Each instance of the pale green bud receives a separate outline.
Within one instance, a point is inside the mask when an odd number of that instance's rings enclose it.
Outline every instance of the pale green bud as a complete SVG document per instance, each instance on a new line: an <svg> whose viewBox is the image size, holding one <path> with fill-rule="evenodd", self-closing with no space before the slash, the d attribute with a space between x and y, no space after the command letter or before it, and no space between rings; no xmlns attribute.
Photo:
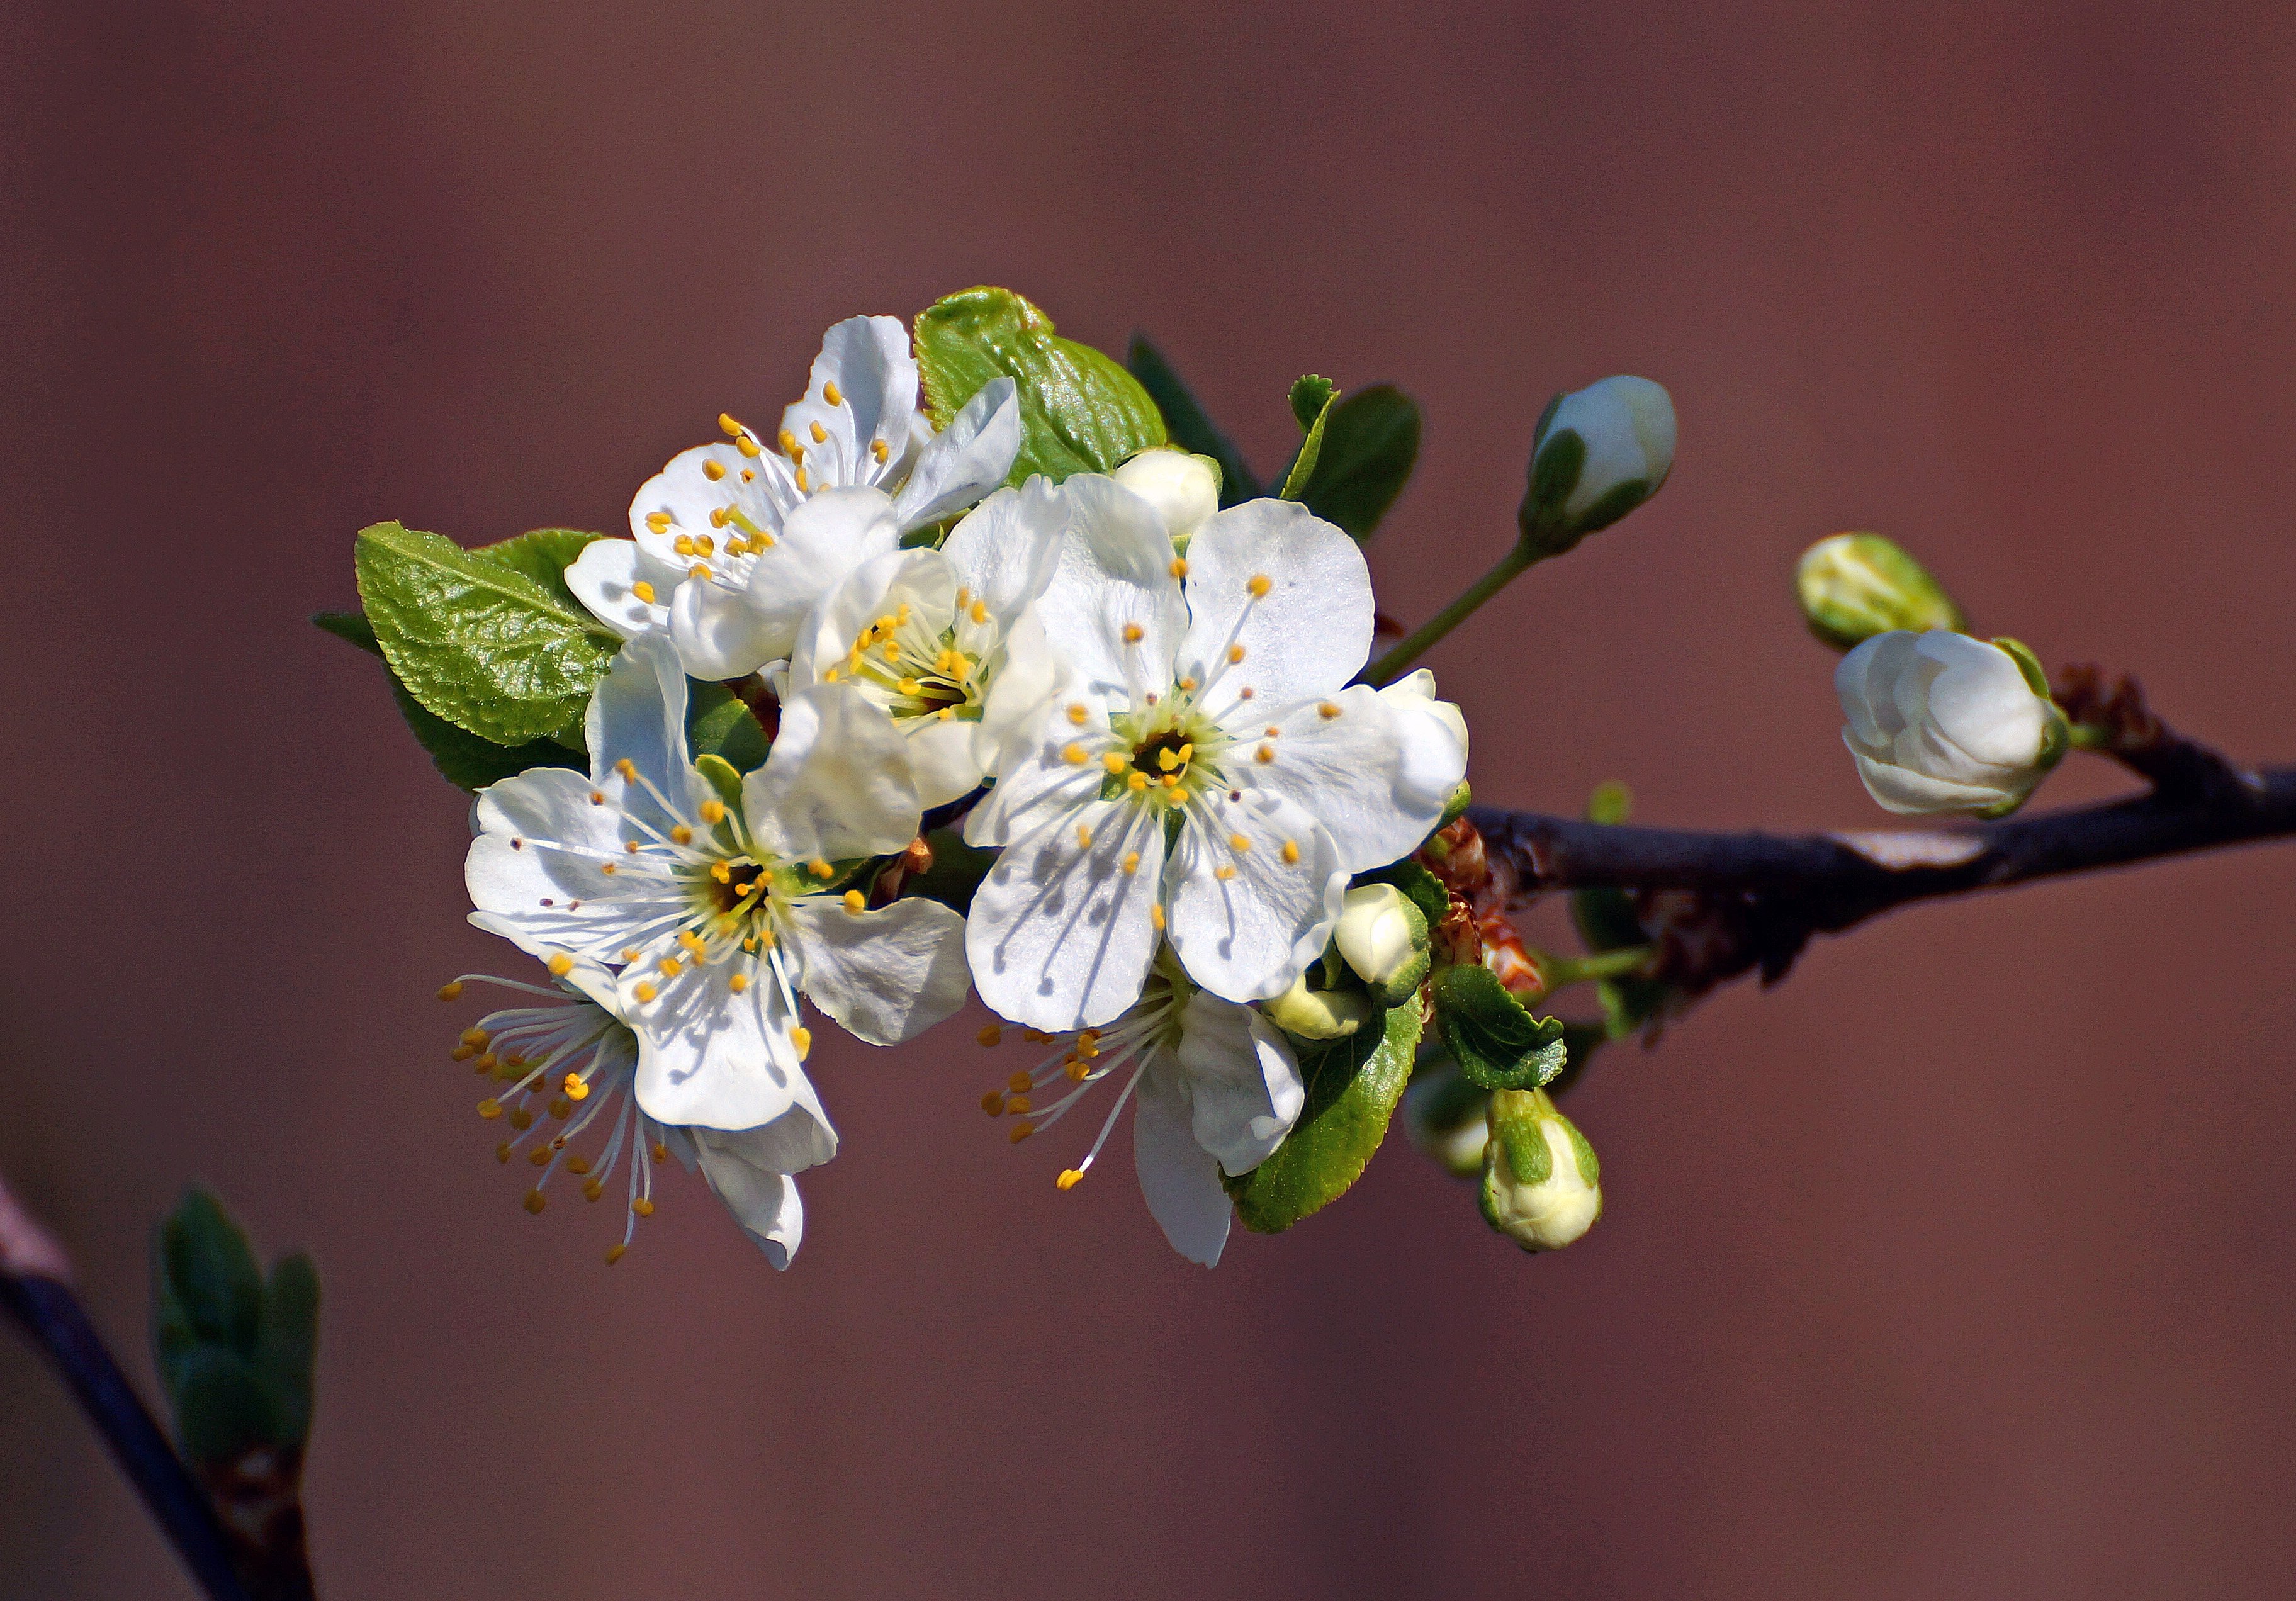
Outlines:
<svg viewBox="0 0 2296 1601"><path fill-rule="evenodd" d="M1587 535L1614 523L1656 493L1670 472L1677 439L1676 415L1666 389L1647 379L1623 375L1608 378L1554 400L1535 432L1529 488L1517 516L1524 545L1541 557L1561 554Z"/></svg>
<svg viewBox="0 0 2296 1601"><path fill-rule="evenodd" d="M1488 1114L1490 1131L1480 1200L1486 1221L1529 1252L1559 1249L1579 1239L1601 1215L1598 1162L1591 1146L1542 1090L1502 1091L1492 1094Z"/></svg>
<svg viewBox="0 0 2296 1601"><path fill-rule="evenodd" d="M1423 913L1391 884L1362 885L1347 892L1334 936L1341 958L1384 1005L1398 1005L1423 981L1430 964L1428 927Z"/></svg>
<svg viewBox="0 0 2296 1601"><path fill-rule="evenodd" d="M1848 650L1881 633L1890 631L1964 630L1966 625L1962 611L1932 576L1898 544L1874 533L1844 532L1816 542L1803 554L1796 569L1797 596L1803 614L1816 636L1838 649Z"/></svg>
<svg viewBox="0 0 2296 1601"><path fill-rule="evenodd" d="M1218 468L1210 459L1173 448L1155 447L1140 452L1119 466L1112 476L1117 482L1155 506L1174 540L1186 540L1218 507L1220 480Z"/></svg>
<svg viewBox="0 0 2296 1601"><path fill-rule="evenodd" d="M1406 1129L1414 1146L1457 1178L1475 1178L1481 1173L1489 1137L1487 1092L1467 1080L1454 1063L1445 1060L1419 1067L1405 1093L1402 1106Z"/></svg>
<svg viewBox="0 0 2296 1601"><path fill-rule="evenodd" d="M1374 1009L1373 998L1360 990L1316 990L1308 988L1304 974L1284 993L1272 1000L1260 1003L1262 1013L1286 1032L1304 1041L1334 1040L1355 1033L1370 1017Z"/></svg>

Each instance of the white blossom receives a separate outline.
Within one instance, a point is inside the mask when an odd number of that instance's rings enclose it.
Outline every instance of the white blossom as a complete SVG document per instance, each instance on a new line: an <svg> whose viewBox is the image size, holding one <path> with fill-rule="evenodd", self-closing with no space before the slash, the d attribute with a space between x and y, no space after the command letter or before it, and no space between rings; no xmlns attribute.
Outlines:
<svg viewBox="0 0 2296 1601"><path fill-rule="evenodd" d="M1899 814L1972 813L1999 815L2020 805L2061 757L2066 736L2062 715L2030 683L2013 655L1997 645L1948 631L1892 631L1877 634L1849 652L1837 666L1834 683L1847 723L1842 735L1868 792L1883 809Z"/></svg>
<svg viewBox="0 0 2296 1601"><path fill-rule="evenodd" d="M1425 948L1424 917L1415 915L1402 894L1390 884L1367 884L1348 891L1333 935L1342 957L1357 976L1372 985L1383 985L1414 965Z"/></svg>
<svg viewBox="0 0 2296 1601"><path fill-rule="evenodd" d="M1576 433L1586 452L1575 481L1555 509L1565 526L1578 527L1607 497L1625 485L1641 485L1640 493L1620 514L1656 492L1669 473L1677 443L1677 422L1670 397L1663 387L1645 378L1623 375L1607 378L1562 397L1538 438L1538 455L1546 455L1565 432Z"/></svg>
<svg viewBox="0 0 2296 1601"><path fill-rule="evenodd" d="M720 417L731 440L684 452L642 488L630 508L633 541L594 540L565 575L570 590L605 623L626 638L667 632L691 676L713 679L736 678L790 655L807 611L857 565L897 549L901 535L962 511L1004 480L1021 446L1021 423L1013 381L993 379L937 435L917 406L918 375L906 329L897 318L863 316L839 324L826 333L804 398L787 408L772 442L730 416Z"/></svg>
<svg viewBox="0 0 2296 1601"><path fill-rule="evenodd" d="M1105 1080L1120 1078L1122 1086L1086 1155L1057 1178L1062 1191L1073 1187L1092 1167L1128 1100L1137 1099L1134 1125L1135 1163L1144 1198L1175 1250L1193 1262L1215 1266L1228 1234L1232 1209L1219 1176L1248 1173L1267 1160L1295 1124L1306 1100L1296 1057L1282 1033L1252 1008L1220 999L1191 983L1168 950L1156 963L1136 1003L1107 1027L1054 1036L1031 1030L1029 1038L1051 1047L1034 1067L1017 1071L983 1102L992 1115L1010 1115L1015 1143L1057 1122ZM993 1025L980 1034L983 1044L996 1044L1004 1030Z"/></svg>
<svg viewBox="0 0 2296 1601"><path fill-rule="evenodd" d="M1367 656L1374 616L1368 571L1353 539L1293 503L1258 499L1210 516L1178 556L1156 509L1108 478L1080 474L1063 484L1071 514L1057 571L1037 608L1072 678L1041 711L966 826L970 842L1006 848L972 903L968 945L976 985L993 1010L1043 1030L1101 1026L1131 1006L1166 936L1193 981L1238 1003L1280 996L1325 945L1349 875L1406 856L1436 824L1464 771L1464 746L1423 703L1349 683Z"/></svg>
<svg viewBox="0 0 2296 1601"><path fill-rule="evenodd" d="M635 1088L639 1107L660 1122L741 1131L769 1123L812 1094L801 1066L812 1038L800 1021L800 994L870 1043L901 1042L957 1009L966 991L960 915L932 901L912 899L869 910L866 882L844 883L869 859L905 850L921 818L904 740L849 686L815 687L790 698L767 762L725 793L688 758L685 732L686 682L668 639L650 635L627 644L594 694L586 724L594 772L536 768L481 792L465 877L480 925L510 937L562 974L586 959L617 970L614 1004L640 1042Z"/></svg>
<svg viewBox="0 0 2296 1601"><path fill-rule="evenodd" d="M1140 452L1119 466L1112 475L1116 481L1149 502L1158 512L1174 541L1185 541L1218 509L1219 484L1215 470L1206 459L1176 448L1156 447Z"/></svg>

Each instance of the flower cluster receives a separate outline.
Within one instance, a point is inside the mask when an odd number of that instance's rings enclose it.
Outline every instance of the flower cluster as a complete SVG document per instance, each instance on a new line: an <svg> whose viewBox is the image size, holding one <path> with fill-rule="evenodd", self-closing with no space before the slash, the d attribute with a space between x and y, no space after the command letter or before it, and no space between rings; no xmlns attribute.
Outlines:
<svg viewBox="0 0 2296 1601"><path fill-rule="evenodd" d="M704 1177L778 1268L797 1251L803 1220L794 1175L834 1155L838 1138L806 1069L816 1012L873 1045L907 1041L979 997L1000 1019L980 1039L1023 1032L1041 1051L985 1099L1017 1142L1099 1099L1100 1131L1058 1181L1067 1189L1089 1169L1128 1104L1142 1192L1173 1246L1193 1261L1217 1261L1230 1226L1230 1184L1270 1158L1303 1112L1303 1048L1264 1008L1302 987L1366 992L1350 961L1406 995L1425 969L1426 924L1415 911L1335 940L1353 883L1411 855L1444 821L1465 777L1467 731L1424 671L1382 688L1361 680L1374 631L1372 583L1357 540L1294 500L1250 497L1218 510L1220 479L1205 459L1153 446L1103 472L1021 475L1023 398L1010 377L990 380L931 425L907 331L894 318L857 317L829 331L804 394L769 435L726 416L727 440L684 452L637 492L628 538L590 540L562 574L613 650L580 720L588 768L540 765L480 788L466 873L474 923L542 961L552 985L510 983L537 1003L484 1017L455 1047L502 1086L480 1109L513 1131L498 1154L537 1167L529 1210L562 1168L595 1201L622 1162L632 1219L652 1212L652 1165L674 1154ZM749 770L691 742L698 686L726 686L772 725L769 751ZM995 852L970 897L933 891L931 832L944 853Z"/></svg>

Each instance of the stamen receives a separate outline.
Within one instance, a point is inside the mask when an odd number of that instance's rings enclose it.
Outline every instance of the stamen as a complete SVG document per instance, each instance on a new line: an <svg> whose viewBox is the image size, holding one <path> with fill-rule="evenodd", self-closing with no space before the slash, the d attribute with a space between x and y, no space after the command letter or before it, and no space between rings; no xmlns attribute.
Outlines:
<svg viewBox="0 0 2296 1601"><path fill-rule="evenodd" d="M658 535L664 533L671 526L672 519L669 513L658 511L648 514L644 520L649 530Z"/></svg>
<svg viewBox="0 0 2296 1601"><path fill-rule="evenodd" d="M838 387L834 381L825 381L823 390L824 398L828 405L834 406L841 405L841 396Z"/></svg>
<svg viewBox="0 0 2296 1601"><path fill-rule="evenodd" d="M1189 565L1185 557L1175 557L1169 564L1168 569L1170 576L1176 579L1184 579L1188 574Z"/></svg>
<svg viewBox="0 0 2296 1601"><path fill-rule="evenodd" d="M1269 592L1272 587L1271 580L1267 574L1255 574L1249 579L1247 588L1254 599L1265 597Z"/></svg>
<svg viewBox="0 0 2296 1601"><path fill-rule="evenodd" d="M979 1044L986 1047L994 1047L1001 1043L1003 1033L1001 1025L992 1022L980 1029L976 1037Z"/></svg>
<svg viewBox="0 0 2296 1601"><path fill-rule="evenodd" d="M1301 853L1296 841L1287 839L1283 847L1282 853L1283 858L1287 865L1295 865L1300 861Z"/></svg>

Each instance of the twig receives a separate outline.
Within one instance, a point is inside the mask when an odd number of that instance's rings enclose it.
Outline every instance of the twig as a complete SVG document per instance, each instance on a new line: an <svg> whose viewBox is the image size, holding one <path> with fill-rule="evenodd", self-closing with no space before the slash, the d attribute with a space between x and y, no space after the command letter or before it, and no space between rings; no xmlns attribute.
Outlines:
<svg viewBox="0 0 2296 1601"><path fill-rule="evenodd" d="M70 1261L60 1245L30 1219L0 1180L0 1301L53 1362L78 1404L172 1543L193 1576L211 1601L247 1601L228 1544L204 1490L193 1481L110 1352L71 1288Z"/></svg>

